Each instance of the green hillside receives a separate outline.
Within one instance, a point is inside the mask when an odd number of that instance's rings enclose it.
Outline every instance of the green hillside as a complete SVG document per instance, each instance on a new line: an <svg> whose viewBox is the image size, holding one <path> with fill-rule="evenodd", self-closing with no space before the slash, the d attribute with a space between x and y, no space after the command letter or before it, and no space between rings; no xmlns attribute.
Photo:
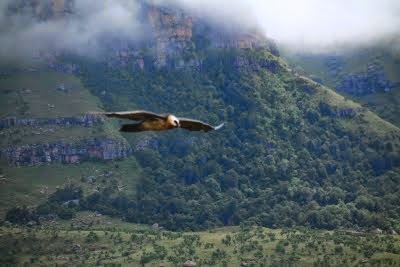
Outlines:
<svg viewBox="0 0 400 267"><path fill-rule="evenodd" d="M20 1L15 4L3 4L4 24L1 31L20 40L52 35L56 29L64 33L61 38L39 40L17 58L0 59L0 266L183 266L184 262L191 260L202 266L400 266L400 139L400 58L397 52L380 47L366 48L344 54L312 55L281 53L275 43L259 29L211 18L163 1L124 1L75 5L73 1ZM205 133L177 129L166 131L123 133L118 130L125 121L98 115L103 111L121 111L144 110L200 120L213 125L225 124L221 129ZM111 24L111 16L122 16ZM21 59L30 52L31 58ZM65 37L65 47L60 41Z"/></svg>
<svg viewBox="0 0 400 267"><path fill-rule="evenodd" d="M78 77L68 74L43 70L40 66L33 66L29 71L25 68L19 67L6 72L0 79L0 108L1 120L11 116L20 119L35 119L40 120L70 118L83 115L91 111L102 111L102 105L98 98L94 96L83 86ZM125 192L132 194L136 176L140 173L140 169L134 159L129 159L116 162L87 162L82 164L66 165L58 163L46 164L39 166L23 166L17 167L9 164L3 156L0 162L1 185L0 190L0 215L3 216L10 207L21 205L35 206L47 199L48 195L54 192L56 188L70 182L82 185L88 193L99 187L110 186L114 183L123 186ZM126 142L112 123L106 121L90 126L62 124L58 125L53 124L14 126L1 129L0 149L16 148L52 144L77 144L87 139L108 139ZM87 179L92 176L98 177L98 181L88 185ZM113 173L106 177L100 177L109 171Z"/></svg>
<svg viewBox="0 0 400 267"><path fill-rule="evenodd" d="M376 88L376 92L357 95L347 94L347 97L351 98L374 111L383 118L399 126L400 124L400 112L398 107L400 103L400 80L399 76L400 68L400 56L397 50L392 47L394 45L384 43L368 47L355 48L348 51L344 50L329 54L330 53L298 53L285 49L281 50L283 55L297 72L322 82L332 88L340 88L343 79L350 74L358 74L371 75L378 74L373 72L368 74L368 68L371 66L378 66L379 71L382 71L377 75L384 75L384 79L389 80L392 84L393 88L389 91L383 91L382 88ZM373 83L373 77L369 77L371 84L364 84L365 87L377 85Z"/></svg>
<svg viewBox="0 0 400 267"><path fill-rule="evenodd" d="M57 264L62 265L99 266L97 265L118 266L180 266L188 260L193 260L199 266L238 266L242 264L248 266L361 266L397 266L400 262L400 240L398 236L348 231L312 231L305 229L278 230L259 227L237 227L221 228L210 231L183 233L166 231L122 222L105 216L95 217L93 213L82 213L72 221L45 224L42 228L20 228L0 227L0 263L15 265L44 266Z"/></svg>
<svg viewBox="0 0 400 267"><path fill-rule="evenodd" d="M83 182L60 190L45 203L37 203L39 215L46 215L49 211L72 216L79 210L90 210L124 218L130 222L150 224L156 222L170 230L205 229L247 222L267 227L288 227L297 225L326 229L342 227L398 229L399 202L397 196L399 174L394 169L400 164L399 147L400 130L365 108L325 87L291 72L283 61L262 48L242 50L198 48L203 56L203 71L168 68L138 71L127 68L111 68L101 62L80 59L76 62L81 68L79 79L70 77L86 92L75 92L80 96L85 93L92 101L89 107L81 97L69 101L82 101L80 109L102 107L106 110L148 109L157 112L170 112L183 117L193 117L213 124L226 123L223 130L207 134L183 131L155 132L123 135L133 147L140 147L126 163L133 162L133 167L119 174L123 181L133 181L123 193L115 187L100 187L94 192ZM98 168L97 162L82 169L82 165L63 167L63 176L78 182L92 168ZM66 210L62 205L75 190L82 190L80 206ZM71 128L67 139L79 139L82 133L86 136L96 136L99 131ZM101 136L117 135L118 121L106 120ZM42 102L49 102L46 97L66 93L52 90L54 82L44 89ZM13 203L23 204L22 197L17 194ZM37 175L32 170L28 176L38 180ZM29 188L20 190L29 196ZM238 58L244 59L238 66ZM9 199L6 193L4 199Z"/></svg>
<svg viewBox="0 0 400 267"><path fill-rule="evenodd" d="M113 193L103 198L88 196L83 208L125 217L130 222L151 224L156 222L168 229L176 230L210 228L247 222L269 227L285 227L297 225L328 229L340 227L398 229L398 181L398 171L392 171L399 163L399 129L363 107L325 87L293 73L277 58L264 49L232 50L209 50L204 52L203 71L166 69L147 71L132 71L128 69L112 69L100 63L87 61L78 63L82 66L81 80L93 94L98 96L107 110L145 109L160 112L170 112L183 117L191 117L204 120L214 124L226 122L224 130L208 134L181 131L124 135L133 146L143 139L150 140L149 149L133 153L144 172L137 182L135 199ZM238 57L247 59L243 65L237 65Z"/></svg>
<svg viewBox="0 0 400 267"><path fill-rule="evenodd" d="M102 104L86 90L83 87L79 79L71 75L61 73L36 70L31 72L18 71L8 75L1 80L1 87L2 99L0 112L3 116L7 116L49 118L64 116L71 116L84 114L89 110L100 110Z"/></svg>
<svg viewBox="0 0 400 267"><path fill-rule="evenodd" d="M98 98L91 95L89 91L85 89L79 79L73 75L56 72L43 71L41 68L30 70L18 69L11 71L5 75L0 80L0 113L2 118L10 117L23 118L47 118L45 119L79 116L81 116L91 111L100 111L102 107L101 103ZM1 145L18 144L45 143L63 140L67 141L70 140L74 141L89 137L106 137L121 138L117 131L107 123L92 129L85 127L52 126L43 125L38 132L38 127L23 127L3 129L2 134L6 139L3 138Z"/></svg>
<svg viewBox="0 0 400 267"><path fill-rule="evenodd" d="M79 185L83 188L86 194L91 194L96 191L106 188L118 188L127 195L132 197L135 193L134 188L140 172L140 168L134 159L127 159L113 162L87 162L74 165L56 164L37 166L11 167L2 161L1 168L0 207L0 216L4 217L7 211L10 207L19 206L36 206L46 201L51 194L55 192L57 188L61 188L72 183Z"/></svg>

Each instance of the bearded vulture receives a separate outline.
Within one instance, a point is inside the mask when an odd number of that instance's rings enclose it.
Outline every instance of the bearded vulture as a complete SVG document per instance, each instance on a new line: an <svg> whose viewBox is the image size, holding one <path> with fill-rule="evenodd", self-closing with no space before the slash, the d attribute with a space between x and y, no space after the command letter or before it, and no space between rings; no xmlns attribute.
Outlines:
<svg viewBox="0 0 400 267"><path fill-rule="evenodd" d="M213 126L198 120L189 119L185 118L178 118L171 114L158 114L151 112L141 110L137 111L113 112L97 113L108 117L112 117L122 119L127 119L137 121L137 123L129 124L124 124L120 129L121 132L130 132L153 131L160 131L173 129L178 128L182 128L191 131L202 131L207 132L220 129L223 127L224 123L217 126Z"/></svg>

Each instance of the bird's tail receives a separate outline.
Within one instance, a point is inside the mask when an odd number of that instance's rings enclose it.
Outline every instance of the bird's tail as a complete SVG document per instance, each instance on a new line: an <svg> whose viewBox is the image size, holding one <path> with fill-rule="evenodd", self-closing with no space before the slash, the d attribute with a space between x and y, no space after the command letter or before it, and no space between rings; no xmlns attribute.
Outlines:
<svg viewBox="0 0 400 267"><path fill-rule="evenodd" d="M135 123L137 124L123 124L120 129L121 132L138 132L142 131L141 124L139 123Z"/></svg>

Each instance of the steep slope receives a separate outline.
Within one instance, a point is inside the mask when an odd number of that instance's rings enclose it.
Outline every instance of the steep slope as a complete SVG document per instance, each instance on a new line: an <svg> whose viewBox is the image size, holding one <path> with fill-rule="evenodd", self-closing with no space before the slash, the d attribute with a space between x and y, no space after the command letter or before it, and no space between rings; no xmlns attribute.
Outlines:
<svg viewBox="0 0 400 267"><path fill-rule="evenodd" d="M136 171L121 173L128 179L136 175L134 196L110 186L103 186L95 191L70 185L58 190L30 216L34 219L56 213L61 216L71 217L76 210L90 210L114 216L119 216L130 222L151 224L156 223L168 229L203 229L225 225L254 224L271 227L287 227L299 225L318 228L333 229L340 227L397 229L399 225L399 201L400 129L367 109L323 86L292 72L281 58L273 43L249 28L234 32L212 25L200 18L191 18L179 10L164 8L149 8L144 15L148 19L153 35L144 43L131 45L109 40L110 53L101 58L91 59L64 54L44 63L50 68L61 65L80 66L77 75L89 92L100 100L105 110L147 109L157 112L170 112L180 116L198 118L214 124L224 121L227 125L222 130L208 134L182 131L137 133L123 136L130 144L132 153L139 166ZM18 223L18 209L14 209L6 217ZM78 197L80 201L76 206L68 205ZM104 126L113 122L106 120Z"/></svg>
<svg viewBox="0 0 400 267"><path fill-rule="evenodd" d="M400 103L400 55L397 50L393 48L391 43L384 43L370 47L366 47L334 53L320 54L294 53L290 51L283 50L283 55L294 67L296 71L310 77L331 87L368 107L384 118L399 126L400 124L400 111L398 107Z"/></svg>
<svg viewBox="0 0 400 267"><path fill-rule="evenodd" d="M102 164L95 161L101 161L113 159L125 159L131 152L131 148L113 125L99 117L87 114L88 111L101 111L101 102L87 90L76 76L68 73L51 71L39 64L33 64L32 67L27 66L23 67L19 66L12 68L8 65L1 68L2 75L0 81L0 152L1 160L0 164L1 186L0 193L1 215L11 206L19 204L32 205L46 199L51 192L68 181L75 181L87 185L86 177L95 176L114 169L114 164ZM129 163L133 167L120 170L114 170L110 178L119 181L127 181L119 177L131 172L131 178L136 177L132 169L139 172L133 159L129 159ZM77 164L73 166L63 166L59 164ZM84 165L78 164L90 160ZM95 185L86 187L94 189Z"/></svg>
<svg viewBox="0 0 400 267"><path fill-rule="evenodd" d="M102 104L85 89L77 78L70 74L44 71L40 69L22 70L12 70L3 76L0 83L1 101L1 110L2 118L0 122L3 138L1 142L2 153L12 164L30 164L34 165L53 161L60 162L79 162L81 157L92 157L104 159L122 157L129 153L129 147L124 148L124 140L114 128L100 118L86 113L99 110ZM68 150L87 148L87 152L74 152ZM94 151L89 151L91 146ZM95 151L97 146L99 150Z"/></svg>
<svg viewBox="0 0 400 267"><path fill-rule="evenodd" d="M180 116L190 116L215 123L226 121L226 127L221 131L207 135L187 132L161 133L144 133L126 136L132 145L144 138L148 138L151 145L144 151L133 153L147 174L138 182L137 199L119 199L126 204L112 205L112 199L89 203L88 209L97 208L99 204L109 206L116 213L122 214L130 221L150 224L157 222L170 229L194 229L236 224L247 221L271 227L301 225L332 229L340 226L377 227L387 228L396 227L398 203L395 197L399 185L396 181L391 188L383 191L382 186L392 179L398 180L398 174L387 172L399 164L399 128L383 120L367 109L310 80L292 73L280 59L270 53L266 48L250 49L239 49L199 48L197 55L204 55L202 71L165 68L151 71L112 70L99 63L82 63L83 79L92 92L100 96L103 91L108 91L101 99L110 110L142 108L162 112L172 112Z"/></svg>

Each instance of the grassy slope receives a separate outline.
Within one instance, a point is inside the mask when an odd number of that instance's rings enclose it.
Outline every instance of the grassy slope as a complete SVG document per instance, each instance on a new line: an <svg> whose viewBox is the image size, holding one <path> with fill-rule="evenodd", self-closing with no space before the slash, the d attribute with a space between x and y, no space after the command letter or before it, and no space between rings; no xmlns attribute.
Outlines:
<svg viewBox="0 0 400 267"><path fill-rule="evenodd" d="M386 74L389 79L394 82L400 82L399 72L400 68L398 63L400 59L400 55L390 50L385 51L381 48L364 48L356 51L351 51L346 53L342 56L345 64L340 72L334 74L329 71L328 67L322 59L318 55L300 56L289 51L283 51L284 57L295 67L298 72L307 76L320 78L328 87L335 88L340 81L340 77L348 73L364 72L368 63L375 62L382 63ZM388 93L377 93L358 97L346 96L352 98L363 105L367 106L384 119L400 126L400 109L398 108L400 104L400 89L398 86Z"/></svg>
<svg viewBox="0 0 400 267"><path fill-rule="evenodd" d="M14 74L5 79L0 81L1 103L0 107L2 117L9 116L34 117L50 117L79 115L90 110L100 110L102 103L85 88L78 79L72 75L50 72L32 73ZM44 186L48 186L51 193L56 187L64 183L68 177L74 181L79 181L81 177L90 175L90 169L103 169L112 168L112 162L105 165L94 163L87 163L75 166L55 165L48 165L36 167L24 167L18 168L8 167L3 161L2 165L3 173L7 180L3 181L0 197L3 208L0 212L3 214L6 207L16 204L31 204L43 200L46 196L39 192ZM108 119L104 125L91 128L50 126L54 131L50 133L46 132L46 127L41 127L45 133L40 135L33 134L38 129L26 127L15 129L6 129L0 132L4 137L0 142L0 146L5 147L11 144L27 144L62 141L75 141L88 136L93 137L112 136L116 138L122 138ZM381 119L370 111L363 109L359 114L364 118L356 123L352 120L342 119L343 127L357 131L362 129L377 135L385 134L391 131L400 131L397 127ZM296 82L316 88L317 92L312 99L316 106L319 101L324 101L337 108L350 108L361 110L361 105L349 100L329 89L303 77L298 77ZM133 181L139 172L134 160L130 159L122 164L136 166L121 172L127 176L123 179ZM119 97L117 102L123 107L133 105L128 96L131 92L127 91L115 96ZM13 107L20 107L20 102L29 107L24 115L20 113ZM69 90L68 93L56 90L59 83L64 83ZM266 56L277 59L285 70L287 65L279 59L269 54ZM284 71L283 77L293 75L288 71ZM49 109L47 103L55 104L55 108ZM140 136L130 136L129 138L137 141ZM26 89L32 90L26 94ZM154 136L150 132L148 136ZM212 95L207 98L213 99Z"/></svg>
<svg viewBox="0 0 400 267"><path fill-rule="evenodd" d="M91 193L95 190L109 186L114 186L118 185L123 186L123 191L130 195L134 195L135 184L140 173L140 169L135 160L132 158L120 161L97 162L89 162L73 165L54 164L31 167L10 167L3 163L2 170L3 179L1 180L0 195L0 217L4 217L6 210L10 207L17 205L23 205L34 206L47 199L48 196L55 191L57 187L70 182L82 185L86 192ZM89 183L87 178L92 176L96 177L96 181L93 184ZM113 174L104 176L109 171Z"/></svg>
<svg viewBox="0 0 400 267"><path fill-rule="evenodd" d="M331 214L331 207L317 196L317 190L329 196L333 188L343 194L338 198L353 205L356 194L363 194L366 187L368 197L376 196L374 182L378 182L372 173L369 162L372 158L358 143L369 145L369 139L384 142L386 135L391 132L399 133L399 129L351 100L347 100L327 87L321 86L301 76L296 76L286 68L284 63L264 50L244 50L234 51L218 50L205 61L204 72L164 70L149 72L132 72L106 69L102 64L88 64L83 79L93 93L102 98L109 110L147 109L159 112L171 112L184 117L192 117L215 123L222 121L226 122L224 130L206 135L179 131L160 133L144 133L130 136L133 145L140 137L155 137L158 148L145 155L137 153L138 158L152 159L140 162L146 173L145 179L141 180L141 197L137 201L138 205L146 205L149 198L152 208L145 211L139 209L136 222L152 224L154 220L169 229L206 228L226 224L236 224L251 217L261 224L277 227L283 220L278 216L286 211L282 206L302 214L309 211L307 206L296 198L280 191L280 180L285 180L292 191L304 190L311 193L309 198L320 202L319 214ZM322 115L319 122L312 125L306 118L308 110L319 111L320 102L328 103L334 109L355 109L358 114L353 117L343 117ZM272 73L266 69L256 70L246 64L238 71L234 64L237 55L253 59L253 62L279 62L278 72ZM348 143L350 157L333 155L327 147L343 142L347 144L347 135L355 139ZM339 171L330 175L320 172L318 166L333 164L342 170L352 170L356 174ZM222 223L222 208L229 203L237 204L234 215ZM279 171L280 164L290 161L296 170L289 175ZM319 152L306 144L315 141L320 145L324 144L326 152ZM199 136L199 141L190 146L184 144L177 146L181 140L186 140ZM305 160L311 163L306 168L301 151L306 149L312 157ZM178 200L180 213L164 204ZM363 184L354 195L349 188L358 182ZM286 217L295 221L304 217L290 214ZM393 140L395 154L399 151L398 140ZM230 175L239 181L228 184ZM271 142L274 149L269 151L266 142ZM303 88L310 83L311 93ZM379 201L387 203L379 193ZM334 200L335 207L339 208L339 201ZM202 211L208 215L202 221ZM107 90L107 95L102 97L103 90ZM198 167L206 163L206 168ZM301 182L295 183L298 176ZM345 209L354 209L349 205Z"/></svg>
<svg viewBox="0 0 400 267"><path fill-rule="evenodd" d="M397 253L400 249L400 236L365 234L356 233L352 235L339 231L317 231L303 229L286 231L263 228L241 228L237 227L221 228L203 232L181 233L154 231L148 227L125 223L119 220L109 218L105 216L94 217L92 213L82 213L72 222L50 223L43 228L26 229L22 228L0 228L0 253L4 254L6 249L14 254L17 259L18 263L29 262L31 266L45 266L56 263L60 264L89 266L111 264L120 264L124 266L138 266L142 264L146 266L178 266L188 259L193 259L201 266L239 266L242 261L257 266L263 263L270 265L283 265L294 264L298 266L310 266L314 264L332 266L354 266L362 264L369 266L395 266L400 264L400 257ZM92 242L87 242L87 237L92 230L98 239ZM73 244L81 245L81 251L76 253L71 250ZM223 242L230 236L231 242ZM7 258L2 256L3 261Z"/></svg>
<svg viewBox="0 0 400 267"><path fill-rule="evenodd" d="M350 129L354 131L363 130L368 132L372 134L383 135L395 131L395 132L400 131L400 128L393 124L385 120L380 117L375 113L363 107L359 104L337 93L328 87L320 85L317 83L305 77L301 77L300 79L302 83L317 89L314 101L322 101L332 106L341 109L345 109L350 108L356 110L358 114L355 119L357 123L352 120L344 119L341 121L344 127Z"/></svg>
<svg viewBox="0 0 400 267"><path fill-rule="evenodd" d="M334 85L333 81L327 82L328 86L323 86L305 76L294 74L285 60L289 57L281 58L264 52L263 56L278 62L282 69L281 78L285 79L294 75L297 77L296 82L299 85L314 88L316 91L310 99L315 105L321 102L326 103L335 108L342 109L352 109L356 110L358 114L355 118L350 120L346 118L342 119L339 118L344 127L354 131L358 131L362 130L368 133L380 136L384 135L390 132L396 132L400 131L399 127L381 117L372 111L365 108L357 102L348 96L339 94L332 89ZM321 61L318 61L313 58L309 58L305 60L293 56L290 61L291 63L302 67L310 73L314 74L318 73L321 77L332 78L327 75L326 70ZM367 65L368 61L360 55L358 59ZM398 76L391 76L392 81L399 81L400 77ZM349 72L356 67L349 67L344 71ZM386 94L385 101L394 101L393 99L391 100ZM392 93L400 95L400 89ZM394 65L393 62L388 60L385 63ZM360 67L361 63L358 64L351 61L356 66ZM394 106L399 113L400 111L395 104Z"/></svg>
<svg viewBox="0 0 400 267"><path fill-rule="evenodd" d="M83 86L79 79L72 75L54 72L19 72L9 75L0 81L0 113L2 118L8 117L31 118L52 118L77 116L82 115L90 111L100 111L102 106L100 101L87 90ZM46 126L34 127L22 127L2 130L1 133L4 138L0 145L4 147L10 144L22 144L45 143L60 141L75 141L91 137L105 137L123 140L115 127L110 126L109 122L103 125L94 128L78 127ZM66 91L57 90L62 83L65 87Z"/></svg>
<svg viewBox="0 0 400 267"><path fill-rule="evenodd" d="M181 263L187 252L179 253L178 247L183 241L182 237L168 239L168 234L162 235L149 232L142 236L144 227L124 223L116 219L110 219L106 217L94 218L86 212L73 221L79 223L86 220L89 227L82 227L86 230L70 229L71 221L59 223L54 229L62 228L67 231L58 233L58 237L53 237L50 224L41 230L31 232L19 229L1 228L2 242L2 247L11 247L14 243L21 244L25 237L25 247L17 253L19 262L30 261L33 257L35 265L54 263L69 263L80 264L86 258L85 265L94 265L99 259L102 264L109 262L118 263L125 265L138 265L144 251L150 252L154 251L154 243L165 247L169 256L176 255ZM202 245L198 247L194 246L195 252L194 257L199 262L205 259L211 259L217 248L221 249L215 253L219 266L225 260L229 266L236 266L242 261L255 262L259 256L254 255L258 247L262 255L266 255L268 262L286 263L293 260L300 266L308 266L318 259L322 261L327 254L326 260L331 264L343 264L342 260L347 260L349 265L359 263L364 260L369 246L376 246L381 249L375 249L368 262L381 261L390 261L396 263L400 261L399 256L386 252L390 243L399 248L399 241L397 237L393 240L386 236L377 237L373 236L354 238L359 243L354 246L350 239L343 244L335 244L335 235L328 231L308 232L306 241L300 241L294 254L292 244L282 243L285 253L275 251L279 241L288 239L286 235L282 235L280 230L263 229L250 235L250 239L228 246L222 244L221 240L228 234L239 238L239 228L225 228L206 232L200 232L186 235L199 235ZM28 203L38 203L48 195L39 192L47 185L49 193L69 179L83 184L86 191L90 192L94 187L81 180L81 178L111 170L115 173L116 179L127 185L127 190L133 189L138 173L136 162L132 159L116 163L121 166L115 170L115 162L104 163L86 163L72 166L60 165L50 165L35 167L25 167L19 168L3 167L2 172L6 179L2 181L0 195L1 207L5 207L10 205ZM358 104L346 99L327 88L313 84L317 91L312 100L317 103L321 100L339 108L361 108ZM371 132L379 135L392 131L398 131L398 128L386 122L367 110L362 110L365 121L359 124ZM81 243L84 252L76 256L69 251L71 243ZM86 243L85 239L90 230L95 230L100 240L94 243ZM152 266L156 263L171 266L177 265L167 260L158 259L147 265ZM142 242L130 242L132 233L138 234ZM354 121L343 119L344 127L354 127ZM344 247L345 257L334 251L337 246ZM301 77L297 80L302 83L314 83L307 79ZM213 243L213 248L204 249L206 243ZM219 255L224 255L222 250L228 253L222 259ZM235 251L235 247L237 251L244 250L243 255ZM35 248L33 244L42 244ZM103 230L109 230L106 235ZM118 235L122 238L115 240ZM115 232L112 228L118 228ZM271 240L274 234L275 240ZM248 243L249 247L243 246Z"/></svg>
<svg viewBox="0 0 400 267"><path fill-rule="evenodd" d="M100 111L102 106L98 98L92 95L82 84L79 79L72 75L54 72L19 72L0 79L0 118L11 116L23 118L48 118L78 116L91 111ZM0 191L0 218L9 207L17 205L35 205L46 198L49 194L68 180L79 183L82 177L87 177L106 170L114 170L114 178L127 186L125 190L133 192L136 177L139 173L139 168L134 159L128 159L124 161L100 163L91 162L77 165L66 165L56 164L33 167L10 167L3 159L0 163L2 177ZM89 138L111 138L117 140L124 141L117 129L109 120L102 125L98 125L94 127L62 126L16 127L0 130L0 148L30 144L65 142L76 142ZM64 92L56 89L63 83L68 90ZM114 164L121 165L120 169L115 170ZM41 193L44 189L48 193ZM54 105L54 108L47 105Z"/></svg>
<svg viewBox="0 0 400 267"><path fill-rule="evenodd" d="M2 94L0 112L3 117L10 116L25 117L29 117L33 118L38 117L50 118L80 115L92 110L99 111L101 106L100 102L87 91L83 87L79 80L75 77L67 74L52 72L30 72L26 73L20 73L12 74L0 81L0 91ZM26 103L26 108L25 112L21 112L21 108L19 103ZM56 90L63 83L67 91ZM54 105L54 108L47 105Z"/></svg>

